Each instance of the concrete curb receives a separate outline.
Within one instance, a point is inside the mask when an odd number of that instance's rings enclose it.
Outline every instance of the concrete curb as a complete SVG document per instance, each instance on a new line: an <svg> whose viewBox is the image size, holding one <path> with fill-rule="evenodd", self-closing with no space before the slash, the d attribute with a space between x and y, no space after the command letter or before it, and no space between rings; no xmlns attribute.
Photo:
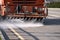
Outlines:
<svg viewBox="0 0 60 40"><path fill-rule="evenodd" d="M60 10L60 8L47 8L50 10Z"/></svg>

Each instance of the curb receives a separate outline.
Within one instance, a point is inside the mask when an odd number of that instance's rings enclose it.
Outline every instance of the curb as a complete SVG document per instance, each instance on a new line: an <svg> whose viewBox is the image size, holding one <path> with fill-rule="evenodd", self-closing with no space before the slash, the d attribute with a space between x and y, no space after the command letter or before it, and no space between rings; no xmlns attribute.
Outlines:
<svg viewBox="0 0 60 40"><path fill-rule="evenodd" d="M47 8L50 10L60 10L60 8Z"/></svg>

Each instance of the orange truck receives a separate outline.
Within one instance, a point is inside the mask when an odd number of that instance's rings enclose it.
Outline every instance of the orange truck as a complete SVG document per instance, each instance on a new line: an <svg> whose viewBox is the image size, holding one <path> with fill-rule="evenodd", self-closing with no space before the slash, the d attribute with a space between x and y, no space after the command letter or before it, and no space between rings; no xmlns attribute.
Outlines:
<svg viewBox="0 0 60 40"><path fill-rule="evenodd" d="M3 18L9 17L12 18L23 18L28 20L28 19L32 20L30 19L35 19L40 20L40 21L48 16L48 11L45 0L0 0L0 16Z"/></svg>

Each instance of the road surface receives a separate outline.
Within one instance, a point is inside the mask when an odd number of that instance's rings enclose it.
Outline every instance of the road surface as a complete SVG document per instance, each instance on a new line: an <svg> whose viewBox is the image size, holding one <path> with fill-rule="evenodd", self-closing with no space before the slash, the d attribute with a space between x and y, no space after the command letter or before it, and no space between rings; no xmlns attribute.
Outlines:
<svg viewBox="0 0 60 40"><path fill-rule="evenodd" d="M8 39L9 40L21 40L19 39L24 40L60 40L60 9L56 8L57 9L49 8L49 14L47 18L46 20L45 18L45 23L43 24L39 23L41 22L37 22L37 23L32 21L26 22L23 21L19 19L12 19L11 21L11 19L3 21L0 21L0 27L3 34L6 40Z"/></svg>

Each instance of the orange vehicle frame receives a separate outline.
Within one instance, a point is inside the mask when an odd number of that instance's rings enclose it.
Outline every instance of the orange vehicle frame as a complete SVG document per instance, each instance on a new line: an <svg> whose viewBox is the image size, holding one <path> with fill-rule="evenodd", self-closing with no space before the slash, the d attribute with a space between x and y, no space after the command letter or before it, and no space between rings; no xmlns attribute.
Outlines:
<svg viewBox="0 0 60 40"><path fill-rule="evenodd" d="M6 16L15 17L36 17L34 18L40 17L38 18L42 17L46 17L48 14L44 12L45 10L40 11L36 10L35 14L30 14L32 13L28 14L24 14L24 10L25 12L24 7L25 6L27 6L27 10L30 12L32 12L32 7L44 8L44 9L48 7L44 6L45 3L44 0L36 0L35 3L35 4L30 3L32 4L26 3L28 4L21 4L23 3L19 4L17 4L19 3L15 4L11 2L16 2L18 1L6 0L2 0L3 5L2 3L1 8L1 12L3 13L0 13L2 16ZM19 14L13 13L15 12L14 9L17 5L21 5L22 7L21 12L23 13ZM6 7L6 3L9 7L10 5L10 11L6 13L5 11ZM42 13L42 16L39 16L40 13ZM31 1L31 2L32 2L33 1ZM28 0L27 0L27 1L28 1ZM30 2L30 1L29 1L29 2Z"/></svg>

